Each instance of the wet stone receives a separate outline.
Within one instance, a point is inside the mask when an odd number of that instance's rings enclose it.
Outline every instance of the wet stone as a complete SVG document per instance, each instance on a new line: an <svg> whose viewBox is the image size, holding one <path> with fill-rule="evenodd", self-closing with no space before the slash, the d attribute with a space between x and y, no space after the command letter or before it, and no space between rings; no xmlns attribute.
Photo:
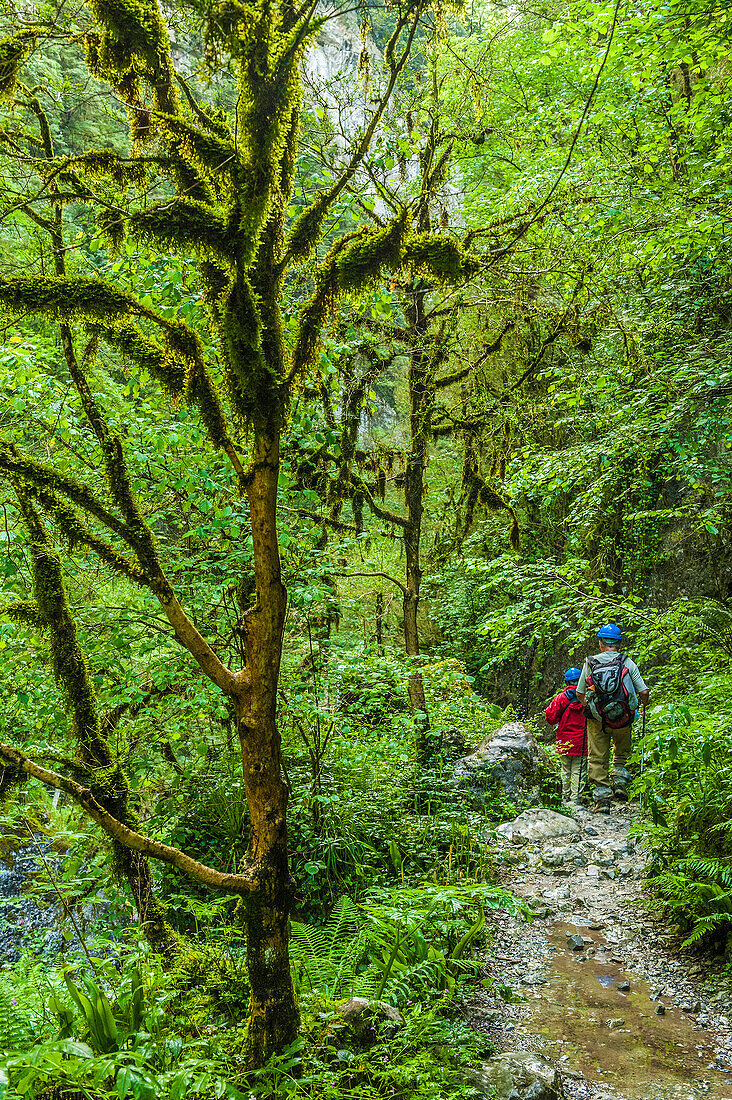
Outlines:
<svg viewBox="0 0 732 1100"><path fill-rule="evenodd" d="M626 980L617 983L617 988L619 992L630 992L630 983Z"/></svg>
<svg viewBox="0 0 732 1100"><path fill-rule="evenodd" d="M571 950L576 951L583 950L585 946L585 938L578 934L567 934L567 943Z"/></svg>
<svg viewBox="0 0 732 1100"><path fill-rule="evenodd" d="M557 1069L545 1058L532 1052L516 1051L498 1055L482 1066L480 1070L472 1076L478 1095L495 1100L559 1100L561 1093L561 1083Z"/></svg>
<svg viewBox="0 0 732 1100"><path fill-rule="evenodd" d="M660 1016L665 1015L666 1009L663 1003L659 1002L656 1008L656 1014Z"/></svg>

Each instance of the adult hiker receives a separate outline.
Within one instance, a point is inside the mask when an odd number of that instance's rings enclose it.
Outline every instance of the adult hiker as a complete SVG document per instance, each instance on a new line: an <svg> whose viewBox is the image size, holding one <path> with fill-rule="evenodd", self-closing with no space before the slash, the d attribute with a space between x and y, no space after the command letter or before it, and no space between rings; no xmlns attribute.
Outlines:
<svg viewBox="0 0 732 1100"><path fill-rule="evenodd" d="M565 689L556 696L546 708L545 715L547 722L551 725L557 725L557 748L562 769L562 802L579 804L586 778L587 768L585 719L583 711L583 704L578 700L576 688L581 674L580 668L572 667L564 673Z"/></svg>
<svg viewBox="0 0 732 1100"><path fill-rule="evenodd" d="M631 777L626 765L631 749L631 724L640 705L645 707L649 698L649 691L636 664L621 651L622 633L616 624L608 623L597 632L601 651L585 660L577 688L577 698L586 708L590 783L593 787L594 809L608 813L613 794L618 801L628 801L627 787ZM615 747L612 776L609 770L611 745Z"/></svg>

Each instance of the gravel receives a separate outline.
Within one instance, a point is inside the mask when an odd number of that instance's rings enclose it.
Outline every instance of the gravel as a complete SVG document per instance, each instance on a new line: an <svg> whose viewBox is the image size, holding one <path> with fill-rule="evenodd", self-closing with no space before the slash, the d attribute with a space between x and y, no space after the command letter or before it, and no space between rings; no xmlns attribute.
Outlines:
<svg viewBox="0 0 732 1100"><path fill-rule="evenodd" d="M580 1070L569 1053L555 1059L563 1072L565 1100L664 1100L671 1097L688 1100L704 1097L732 1098L732 1028L732 1000L719 975L719 966L691 955L676 956L671 932L648 912L642 890L645 854L641 845L627 833L632 823L633 806L614 806L611 815L577 814L583 832L569 844L516 844L506 837L498 838L497 862L505 867L504 885L528 901L536 917L531 924L502 912L494 914L495 947L486 960L484 980L470 1005L474 1026L488 1032L501 1050L525 1049L556 1056L547 1049L546 1029L538 1026L543 1002L549 1005L554 994L555 960L560 952L571 955L570 965L589 978L596 969L629 971L612 979L619 998L644 999L643 1017L657 1021L663 1012L665 1021L651 1026L681 1028L696 1062L673 1088L659 1079L623 1091L606 1069L607 1081ZM608 1015L597 1020L598 1032L623 1036L625 1019ZM499 988L505 998L507 986L518 995L504 1004ZM724 1077L714 1078L715 1071L723 1071ZM694 1033L700 1037L694 1052Z"/></svg>

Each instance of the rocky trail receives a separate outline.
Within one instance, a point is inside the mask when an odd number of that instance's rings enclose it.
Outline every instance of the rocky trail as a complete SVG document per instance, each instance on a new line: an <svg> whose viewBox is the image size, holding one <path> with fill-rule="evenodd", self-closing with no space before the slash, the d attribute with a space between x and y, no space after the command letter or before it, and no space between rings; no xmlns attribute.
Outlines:
<svg viewBox="0 0 732 1100"><path fill-rule="evenodd" d="M629 834L635 808L615 805L610 816L579 810L575 821L544 809L530 809L499 829L498 852L506 886L529 903L536 916L531 924L502 912L494 915L495 943L482 988L471 1005L475 1026L487 1031L504 1054L489 1061L479 1078L486 1095L502 1100L672 1100L732 1100L732 1006L719 978L719 967L708 969L689 954L675 955L669 930L648 915L642 891L644 852Z"/></svg>

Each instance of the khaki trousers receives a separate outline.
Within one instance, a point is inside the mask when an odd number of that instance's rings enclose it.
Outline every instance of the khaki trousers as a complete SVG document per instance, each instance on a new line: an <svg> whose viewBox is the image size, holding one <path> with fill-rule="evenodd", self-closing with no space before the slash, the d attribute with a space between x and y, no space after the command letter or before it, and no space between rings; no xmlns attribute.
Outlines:
<svg viewBox="0 0 732 1100"><path fill-rule="evenodd" d="M588 717L587 726L589 769L589 777L592 785L612 788L609 770L611 744L614 746L613 775L624 780L628 777L626 764L631 752L631 726L615 729L603 729L601 722Z"/></svg>
<svg viewBox="0 0 732 1100"><path fill-rule="evenodd" d="M584 789L587 775L587 756L577 755L562 755L560 759L562 771L562 798L564 802L573 801L577 803Z"/></svg>

